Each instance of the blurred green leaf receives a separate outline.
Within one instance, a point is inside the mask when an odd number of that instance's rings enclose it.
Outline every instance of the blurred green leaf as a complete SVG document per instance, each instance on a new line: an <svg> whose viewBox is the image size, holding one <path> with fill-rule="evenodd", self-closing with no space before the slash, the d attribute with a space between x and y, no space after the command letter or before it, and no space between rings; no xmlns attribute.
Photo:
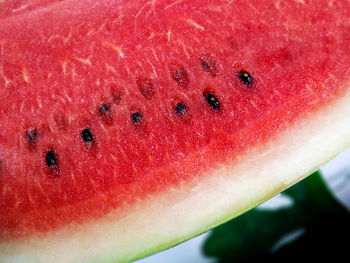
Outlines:
<svg viewBox="0 0 350 263"><path fill-rule="evenodd" d="M242 215L237 218L214 229L204 245L204 254L215 258L217 262L251 262L259 260L266 260L274 262L280 261L311 260L339 259L348 257L348 240L350 236L350 215L346 208L334 197L325 184L320 174L316 172L281 194L293 199L293 205L277 209L268 209L256 208ZM297 237L292 241L285 243L281 240L288 241L293 235Z"/></svg>

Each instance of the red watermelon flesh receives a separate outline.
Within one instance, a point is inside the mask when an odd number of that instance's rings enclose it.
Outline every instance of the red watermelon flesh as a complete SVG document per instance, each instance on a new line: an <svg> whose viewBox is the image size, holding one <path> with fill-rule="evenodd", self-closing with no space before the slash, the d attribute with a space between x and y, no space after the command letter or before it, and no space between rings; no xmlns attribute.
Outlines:
<svg viewBox="0 0 350 263"><path fill-rule="evenodd" d="M350 1L168 1L99 1L84 0L14 1L2 0L0 7L0 261L14 262L25 258L29 262L102 262L112 260L127 261L172 245L239 214L294 183L349 145L350 136L346 131L350 117L350 19Z"/></svg>

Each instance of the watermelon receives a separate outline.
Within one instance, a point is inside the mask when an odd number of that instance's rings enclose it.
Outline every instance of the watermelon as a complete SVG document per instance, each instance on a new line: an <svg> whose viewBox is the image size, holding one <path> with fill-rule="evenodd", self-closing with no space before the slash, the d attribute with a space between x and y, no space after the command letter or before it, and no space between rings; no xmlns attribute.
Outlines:
<svg viewBox="0 0 350 263"><path fill-rule="evenodd" d="M135 1L129 0L0 0L0 262L126 262L160 251L208 230L252 208L302 179L350 145L350 2L346 0L333 1L299 0L274 1L182 0Z"/></svg>

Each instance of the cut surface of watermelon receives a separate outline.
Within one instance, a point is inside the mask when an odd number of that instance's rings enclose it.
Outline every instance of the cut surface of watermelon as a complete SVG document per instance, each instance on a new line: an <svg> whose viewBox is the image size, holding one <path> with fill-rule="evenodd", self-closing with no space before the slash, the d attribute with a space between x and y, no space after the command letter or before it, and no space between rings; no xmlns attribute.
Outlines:
<svg viewBox="0 0 350 263"><path fill-rule="evenodd" d="M71 0L57 1L0 1L0 262L126 262L169 247L201 233L246 211L305 177L350 145L350 1L168 1L111 1Z"/></svg>

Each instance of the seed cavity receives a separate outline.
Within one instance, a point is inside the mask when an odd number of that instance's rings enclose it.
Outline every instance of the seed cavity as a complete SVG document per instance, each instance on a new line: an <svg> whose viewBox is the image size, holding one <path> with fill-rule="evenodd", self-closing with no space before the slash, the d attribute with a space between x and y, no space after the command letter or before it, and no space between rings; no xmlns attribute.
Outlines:
<svg viewBox="0 0 350 263"><path fill-rule="evenodd" d="M176 81L178 85L184 88L188 88L190 82L188 73L183 66L179 66L177 67L174 66L170 67L170 74L172 78L172 79Z"/></svg>
<svg viewBox="0 0 350 263"><path fill-rule="evenodd" d="M238 72L238 76L243 83L248 86L251 86L253 83L253 78L249 72L242 70Z"/></svg>
<svg viewBox="0 0 350 263"><path fill-rule="evenodd" d="M92 142L93 140L93 135L89 127L88 127L84 129L83 129L81 133L83 140L83 141L89 143L87 142Z"/></svg>
<svg viewBox="0 0 350 263"><path fill-rule="evenodd" d="M66 130L68 122L68 121L65 115L61 113L57 113L56 115L55 113L54 120L58 129L62 131Z"/></svg>
<svg viewBox="0 0 350 263"><path fill-rule="evenodd" d="M59 171L58 162L58 158L54 150L50 150L46 153L45 160L47 165L50 169L50 170L53 174L53 175L57 176Z"/></svg>
<svg viewBox="0 0 350 263"><path fill-rule="evenodd" d="M38 134L37 129L33 128L35 129L29 129L26 134L26 139L29 146L32 147L36 145L37 143L37 138Z"/></svg>
<svg viewBox="0 0 350 263"><path fill-rule="evenodd" d="M122 98L122 92L117 86L113 85L110 89L110 93L112 98L113 103L115 103L117 105L121 102Z"/></svg>
<svg viewBox="0 0 350 263"><path fill-rule="evenodd" d="M131 114L131 119L134 124L140 124L142 121L142 117L143 117L141 113L137 112L135 112Z"/></svg>
<svg viewBox="0 0 350 263"><path fill-rule="evenodd" d="M214 109L218 111L219 109L220 111L221 105L218 99L212 92L208 91L207 91L203 93L205 99L208 104Z"/></svg>
<svg viewBox="0 0 350 263"><path fill-rule="evenodd" d="M218 72L218 68L216 64L215 60L208 56L204 56L200 58L200 62L202 69L203 69L207 72L213 77L217 76Z"/></svg>
<svg viewBox="0 0 350 263"><path fill-rule="evenodd" d="M148 100L152 99L154 97L155 93L154 85L153 84L151 79L143 77L139 77L137 80L137 85L140 91L144 98L145 98Z"/></svg>
<svg viewBox="0 0 350 263"><path fill-rule="evenodd" d="M113 122L113 117L111 111L111 106L107 104L103 103L98 107L98 113L101 118L107 125L111 125Z"/></svg>

